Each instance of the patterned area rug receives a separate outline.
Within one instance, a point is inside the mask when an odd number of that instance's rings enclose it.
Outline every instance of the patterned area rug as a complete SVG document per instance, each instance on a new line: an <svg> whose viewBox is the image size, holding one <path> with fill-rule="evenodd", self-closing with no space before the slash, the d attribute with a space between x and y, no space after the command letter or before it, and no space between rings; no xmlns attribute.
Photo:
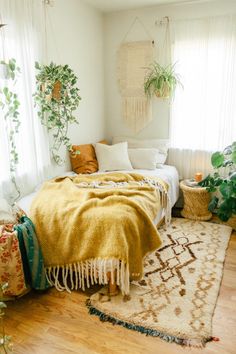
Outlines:
<svg viewBox="0 0 236 354"><path fill-rule="evenodd" d="M123 299L121 295L108 298L106 289L104 288L95 294L86 302L91 314L98 315L102 321L108 321L150 335L159 337L165 340L183 345L195 346L200 347L212 339L212 319L222 277L225 254L232 229L227 226L205 222L199 222L186 219L174 218L171 225L167 228L159 229L163 242L161 248L146 257L144 275L143 279L138 282L133 282L131 288L130 299Z"/></svg>

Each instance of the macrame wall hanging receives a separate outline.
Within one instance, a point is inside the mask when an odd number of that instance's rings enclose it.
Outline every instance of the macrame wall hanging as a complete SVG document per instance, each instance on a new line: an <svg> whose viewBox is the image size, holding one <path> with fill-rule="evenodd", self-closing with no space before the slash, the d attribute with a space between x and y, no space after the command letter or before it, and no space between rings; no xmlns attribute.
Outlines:
<svg viewBox="0 0 236 354"><path fill-rule="evenodd" d="M136 17L124 38L118 50L118 63L117 72L119 88L122 98L122 113L125 124L131 129L133 133L137 133L142 130L146 125L152 121L152 109L150 100L146 96L144 92L144 81L146 69L153 60L154 52L154 42L147 30L139 18ZM148 36L150 40L141 41L125 42L127 36L137 21L139 21Z"/></svg>

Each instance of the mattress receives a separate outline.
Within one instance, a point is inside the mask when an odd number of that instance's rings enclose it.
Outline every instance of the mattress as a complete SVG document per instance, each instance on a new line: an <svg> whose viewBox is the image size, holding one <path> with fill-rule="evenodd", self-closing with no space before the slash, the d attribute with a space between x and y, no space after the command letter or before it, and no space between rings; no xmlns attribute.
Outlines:
<svg viewBox="0 0 236 354"><path fill-rule="evenodd" d="M135 169L128 171L120 171L118 172L133 173L137 173L148 176L153 176L158 177L164 180L169 186L169 190L168 192L170 200L171 208L175 204L178 198L179 194L179 176L175 166L163 165L155 170L147 170ZM22 198L18 201L18 205L28 214L29 214L31 204L38 191L42 184L37 186L34 192ZM154 223L157 224L164 214L160 213L155 217ZM68 172L61 176L71 176L76 175L74 172ZM103 172L97 172L95 174L105 173Z"/></svg>

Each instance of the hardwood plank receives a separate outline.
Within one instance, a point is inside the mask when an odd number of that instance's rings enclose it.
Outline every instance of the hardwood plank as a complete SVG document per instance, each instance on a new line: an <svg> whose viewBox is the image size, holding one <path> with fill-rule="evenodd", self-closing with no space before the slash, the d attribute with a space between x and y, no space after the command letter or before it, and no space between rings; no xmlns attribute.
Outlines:
<svg viewBox="0 0 236 354"><path fill-rule="evenodd" d="M213 320L213 335L220 338L220 342L210 342L204 350L183 348L175 344L169 344L157 338L147 337L137 332L125 329L122 327L100 322L97 317L89 315L84 302L91 292L75 292L71 294L58 292L54 289L41 293L32 292L14 302L8 302L8 307L6 313L6 332L11 335L14 343L14 353L19 354L70 354L74 353L85 354L124 354L158 354L178 354L182 353L203 354L236 354L236 346L236 231L231 237L226 257L221 288Z"/></svg>

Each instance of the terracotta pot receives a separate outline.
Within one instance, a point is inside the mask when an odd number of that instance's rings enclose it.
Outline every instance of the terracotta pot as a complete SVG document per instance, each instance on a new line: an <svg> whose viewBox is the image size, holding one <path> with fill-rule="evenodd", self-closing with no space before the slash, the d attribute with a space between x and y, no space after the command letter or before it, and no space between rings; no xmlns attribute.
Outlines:
<svg viewBox="0 0 236 354"><path fill-rule="evenodd" d="M52 97L55 99L59 101L61 98L61 86L62 86L60 81L58 80L57 80L54 85L54 87L52 93Z"/></svg>
<svg viewBox="0 0 236 354"><path fill-rule="evenodd" d="M167 84L163 84L163 88L162 93L158 90L156 92L156 96L159 98L169 98L170 94L170 89L168 85Z"/></svg>
<svg viewBox="0 0 236 354"><path fill-rule="evenodd" d="M60 81L58 79L55 83L51 94L47 95L46 96L46 100L49 101L53 98L58 101L61 99L61 86L62 86ZM47 87L47 82L41 85L41 91L44 92L45 92L45 91Z"/></svg>

